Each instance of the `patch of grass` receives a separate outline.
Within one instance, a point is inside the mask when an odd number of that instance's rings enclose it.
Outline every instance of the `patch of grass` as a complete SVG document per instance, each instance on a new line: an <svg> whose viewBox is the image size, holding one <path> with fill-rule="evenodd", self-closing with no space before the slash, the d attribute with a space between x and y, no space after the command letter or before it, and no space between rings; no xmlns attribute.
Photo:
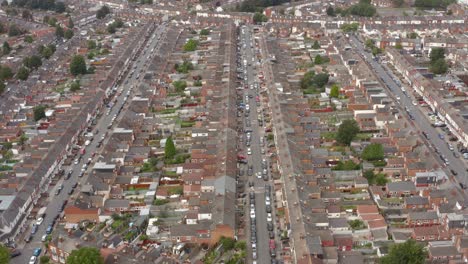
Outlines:
<svg viewBox="0 0 468 264"><path fill-rule="evenodd" d="M372 134L370 133L359 133L356 135L356 139L364 141L368 141L372 138Z"/></svg>
<svg viewBox="0 0 468 264"><path fill-rule="evenodd" d="M328 140L332 140L336 138L336 136L337 132L323 132L322 134L321 132L321 137L324 139Z"/></svg>
<svg viewBox="0 0 468 264"><path fill-rule="evenodd" d="M168 203L170 202L166 199L156 199L153 201L153 205L158 206L160 206Z"/></svg>

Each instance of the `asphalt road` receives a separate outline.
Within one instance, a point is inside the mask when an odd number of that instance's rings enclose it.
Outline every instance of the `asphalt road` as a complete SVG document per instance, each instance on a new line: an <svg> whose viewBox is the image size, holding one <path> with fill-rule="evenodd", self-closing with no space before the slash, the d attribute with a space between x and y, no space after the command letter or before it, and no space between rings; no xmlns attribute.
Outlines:
<svg viewBox="0 0 468 264"><path fill-rule="evenodd" d="M262 106L257 107L255 98L259 95L259 89L251 89L251 85L258 83L256 70L253 65L257 62L255 58L255 51L250 47L255 45L253 39L251 28L245 28L244 34L241 34L241 38L246 47L241 49L243 55L240 62L243 64L244 59L248 62L247 69L247 79L248 89L243 90L244 103L250 105L250 112L248 117L244 117L244 129L252 129L251 138L251 155L247 155L246 137L243 141L243 154L248 156L249 165L253 165L253 175L247 178L254 183L254 187L249 188L249 192L255 191L255 201L256 231L257 235L256 252L257 257L256 262L260 264L264 264L271 263L269 244L269 233L267 229L267 217L265 197L265 185L271 185L272 179L270 172L268 157L261 153L261 148L260 137L264 138L264 150L266 151L268 145L264 137L264 127L259 126L257 109L262 109ZM268 163L268 181L257 178L256 174L262 172L262 159L266 159ZM250 218L250 203L247 204L246 217ZM248 261L252 260L252 251L249 249ZM249 224L248 237L250 240L250 219L246 219ZM250 120L251 125L247 127L245 122L246 118ZM272 221L274 224L274 214L272 210ZM246 100L249 95L253 98ZM273 201L271 203L273 208Z"/></svg>
<svg viewBox="0 0 468 264"><path fill-rule="evenodd" d="M405 107L409 109L409 113L414 116L414 120L410 120L410 122L416 129L420 135L423 131L427 133L429 137L429 141L422 137L421 137L430 147L433 153L434 147L439 149L440 153L444 155L449 160L449 165L447 166L443 163L438 154L434 153L435 157L439 164L439 167L443 168L449 176L453 174L449 171L452 170L456 171L458 175L456 177L459 182L466 183L468 176L466 163L459 158L456 158L448 147L447 137L443 140L438 137L439 134L444 133L438 128L433 128L427 114L426 115L427 110L423 110L421 106L414 106L412 102L413 100L410 95L408 87L406 87L407 95L405 95L401 89L401 85L398 85L396 81L390 76L394 75L389 74L387 67L382 66L381 61L375 61L370 53L366 52L363 43L358 40L355 36L350 36L351 44L356 47L358 52L363 56L379 78L386 84L388 90L394 98L399 97L400 112L405 115L409 119L408 113L406 113Z"/></svg>
<svg viewBox="0 0 468 264"><path fill-rule="evenodd" d="M72 176L67 180L62 179L52 188L48 190L50 197L48 200L46 215L43 222L38 229L32 240L26 244L22 241L17 241L18 247L22 254L11 260L11 264L23 264L28 262L35 248L42 248L44 253L44 250L41 238L46 232L47 227L56 215L60 214L59 209L65 201L69 200L70 196L68 192L72 189L72 185L77 182L81 185L85 184L87 181L88 174L81 178L79 176L83 164L91 157L93 152L97 153L87 171L93 166L94 162L99 156L99 152L101 149L97 147L99 139L106 133L106 141L112 133L112 129L116 127L117 120L119 119L119 108L124 107L128 99L125 100L128 94L131 98L131 91L138 86L139 79L142 79L145 71L151 61L152 55L143 51L135 61L136 67L132 76L127 75L124 84L128 79L128 85L123 85L118 89L121 93L117 93L114 100L117 99L117 102L112 107L109 115L107 115L108 108L103 109L103 112L96 125L93 131L94 139L86 148L86 152L82 157L79 164L75 165L74 163L68 167L63 167L67 173L71 168L73 171ZM154 48L156 53L160 42L158 38L165 30L165 26L157 29L145 46L143 50L151 50ZM57 195L55 195L56 188L63 184L63 190ZM112 123L112 118L116 115L116 120L111 129L107 129L108 125ZM25 231L27 237L30 232L30 228ZM137 73L143 73L137 80ZM35 219L28 224L31 227ZM78 187L75 193L79 192L80 187ZM100 131L97 134L96 129ZM24 238L24 235L19 237Z"/></svg>

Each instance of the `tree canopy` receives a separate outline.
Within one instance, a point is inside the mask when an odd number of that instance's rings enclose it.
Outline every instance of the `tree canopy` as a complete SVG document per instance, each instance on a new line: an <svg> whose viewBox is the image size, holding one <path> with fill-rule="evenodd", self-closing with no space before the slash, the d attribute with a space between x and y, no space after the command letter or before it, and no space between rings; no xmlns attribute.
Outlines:
<svg viewBox="0 0 468 264"><path fill-rule="evenodd" d="M457 0L417 0L413 3L415 7L431 9L436 8L445 8L449 5L455 2Z"/></svg>
<svg viewBox="0 0 468 264"><path fill-rule="evenodd" d="M262 22L266 22L268 21L268 17L266 17L263 13L259 12L256 12L253 17L253 21L257 24L264 23Z"/></svg>
<svg viewBox="0 0 468 264"><path fill-rule="evenodd" d="M318 41L316 40L315 40L312 46L312 49L320 49L321 47Z"/></svg>
<svg viewBox="0 0 468 264"><path fill-rule="evenodd" d="M326 73L315 74L315 72L314 71L310 71L305 74L301 80L300 84L302 89L307 90L309 90L313 92L323 92L324 90L324 86L328 83L329 79L329 75Z"/></svg>
<svg viewBox="0 0 468 264"><path fill-rule="evenodd" d="M445 60L443 59L439 59L431 63L430 67L430 71L435 74L443 74L447 72L448 70L448 66Z"/></svg>
<svg viewBox="0 0 468 264"><path fill-rule="evenodd" d="M187 52L194 51L195 51L198 45L198 41L193 39L190 39L184 44L183 49L183 50Z"/></svg>
<svg viewBox="0 0 468 264"><path fill-rule="evenodd" d="M16 74L16 77L20 80L25 80L27 79L29 75L29 71L26 67L22 66L21 66Z"/></svg>
<svg viewBox="0 0 468 264"><path fill-rule="evenodd" d="M353 32L357 31L359 27L359 23L353 22L355 23L348 24L344 24L340 26L340 28L342 31L346 33Z"/></svg>
<svg viewBox="0 0 468 264"><path fill-rule="evenodd" d="M426 259L427 253L424 249L423 245L419 244L414 240L410 239L403 243L396 243L391 246L388 254L380 259L380 263L383 264L406 263L417 264L424 264Z"/></svg>
<svg viewBox="0 0 468 264"><path fill-rule="evenodd" d="M42 62L41 58L37 55L33 55L29 57L25 57L23 60L23 65L28 68L31 69L35 69L39 68L42 64Z"/></svg>
<svg viewBox="0 0 468 264"><path fill-rule="evenodd" d="M104 260L100 253L99 249L90 247L82 247L71 252L66 261L66 264L104 264Z"/></svg>
<svg viewBox="0 0 468 264"><path fill-rule="evenodd" d="M443 48L433 48L430 53L430 71L434 73L435 74L443 74L447 72L448 70L448 66L445 60L445 49Z"/></svg>
<svg viewBox="0 0 468 264"><path fill-rule="evenodd" d="M339 96L340 91L340 87L338 85L334 84L335 85L332 85L330 92L330 97L333 98L338 98Z"/></svg>
<svg viewBox="0 0 468 264"><path fill-rule="evenodd" d="M97 11L96 16L97 19L102 19L106 17L111 12L109 7L105 5L103 6Z"/></svg>
<svg viewBox="0 0 468 264"><path fill-rule="evenodd" d="M45 117L46 117L45 112L46 106L42 105L38 105L33 108L34 120L37 121Z"/></svg>
<svg viewBox="0 0 468 264"><path fill-rule="evenodd" d="M174 158L176 154L176 150L175 145L171 136L167 138L165 145L165 158L168 159L172 159Z"/></svg>
<svg viewBox="0 0 468 264"><path fill-rule="evenodd" d="M61 13L65 11L66 7L64 3L62 2L57 2L54 0L44 0L40 1L36 0L13 0L11 4L11 5L25 8L36 9L48 10L55 11L59 13Z"/></svg>
<svg viewBox="0 0 468 264"><path fill-rule="evenodd" d="M9 79L13 77L13 73L10 67L6 66L1 66L0 69L0 79L2 83L5 80Z"/></svg>
<svg viewBox="0 0 468 264"><path fill-rule="evenodd" d="M236 10L242 12L260 12L266 7L280 5L289 1L285 0L246 0L236 7Z"/></svg>
<svg viewBox="0 0 468 264"><path fill-rule="evenodd" d="M367 146L364 149L361 155L362 159L369 161L381 160L384 159L384 149L382 145L378 143L372 143Z"/></svg>
<svg viewBox="0 0 468 264"><path fill-rule="evenodd" d="M357 123L354 119L347 119L349 120L344 120L339 127L336 137L336 140L340 143L345 145L349 145L354 138L360 130L360 129Z"/></svg>
<svg viewBox="0 0 468 264"><path fill-rule="evenodd" d="M351 160L347 160L345 161L339 161L337 165L332 168L332 170L343 171L355 170L359 170L361 168L360 165L361 164L357 164Z"/></svg>
<svg viewBox="0 0 468 264"><path fill-rule="evenodd" d="M376 8L367 1L366 0L362 0L357 4L353 5L346 11L353 15L365 17L371 17L375 15L376 13Z"/></svg>
<svg viewBox="0 0 468 264"><path fill-rule="evenodd" d="M429 55L431 62L432 62L436 61L440 59L444 59L445 57L445 49L443 48L436 47L431 49L430 56Z"/></svg>
<svg viewBox="0 0 468 264"><path fill-rule="evenodd" d="M79 55L74 55L72 58L70 65L70 73L75 76L82 74L86 74L87 72L87 68L85 60L83 56Z"/></svg>

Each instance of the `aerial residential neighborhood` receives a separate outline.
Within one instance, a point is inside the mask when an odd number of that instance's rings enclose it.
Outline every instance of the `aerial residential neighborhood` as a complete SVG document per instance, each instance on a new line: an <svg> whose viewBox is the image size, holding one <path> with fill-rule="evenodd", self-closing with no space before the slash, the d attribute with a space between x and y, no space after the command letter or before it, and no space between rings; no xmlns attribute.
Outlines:
<svg viewBox="0 0 468 264"><path fill-rule="evenodd" d="M254 0L204 1L104 0L2 0L0 10L0 264L155 263L343 264L376 263L396 264L445 263L468 263L468 3L463 0L414 0L272 1Z"/></svg>

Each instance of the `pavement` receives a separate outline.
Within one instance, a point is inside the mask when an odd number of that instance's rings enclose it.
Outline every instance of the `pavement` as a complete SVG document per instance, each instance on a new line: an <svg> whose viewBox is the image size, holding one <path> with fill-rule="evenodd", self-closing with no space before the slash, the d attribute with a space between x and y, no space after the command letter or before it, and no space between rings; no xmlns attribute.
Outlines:
<svg viewBox="0 0 468 264"><path fill-rule="evenodd" d="M394 75L389 71L388 67L384 67L380 61L376 61L372 58L372 54L365 51L364 44L353 35L350 35L350 43L356 48L358 53L366 60L368 64L377 76L385 85L390 95L393 99L400 98L400 100L394 100L400 107L400 113L402 113L409 119L408 113L406 113L405 108L409 108L409 112L414 118L414 120L408 120L410 124L419 134L423 140L428 146L434 156L437 163L438 167L443 169L449 177L453 174L449 170L455 170L458 174L455 178L458 182L465 183L467 182L468 175L467 171L468 167L465 161L460 158L456 158L448 147L447 136L444 140L439 138L439 134L444 133L438 128L433 128L427 114L427 110L420 106L413 105L414 100L410 96L409 90L411 87L406 88L407 92L406 95L402 90L400 85L393 79L396 79ZM449 165L445 165L434 151L435 148L439 149L440 153L444 155L449 160ZM430 139L428 140L421 136L423 131L427 133ZM466 193L461 189L459 185L455 184L454 188L460 189L466 199Z"/></svg>
<svg viewBox="0 0 468 264"><path fill-rule="evenodd" d="M73 164L68 167L63 167L67 173L71 168L73 171L71 177L67 180L62 179L54 186L48 190L50 196L47 204L42 206L47 206L46 214L43 222L39 227L37 232L29 243L25 244L23 240L17 241L18 248L22 254L11 260L11 264L23 264L28 262L35 248L42 248L42 253L45 250L41 241L41 237L45 234L46 229L56 215L60 214L59 209L62 205L64 201L68 201L71 196L67 193L72 189L72 185L77 182L79 186L87 183L88 174L86 173L84 177L80 178L79 174L83 165L88 159L92 157L92 153L96 152L95 159L99 158L99 152L103 149L97 147L99 139L105 134L107 141L112 132L114 126L110 129L106 128L112 123L113 116L119 117L119 108L124 108L127 101L125 98L129 93L131 97L132 90L138 87L137 72L144 73L152 58L146 53L141 53L135 61L136 68L134 73L130 78L127 74L127 80L130 85L124 85L119 88L120 93L115 97L116 102L111 109L110 114L103 113L98 119L95 128L93 129L94 139L86 148L86 152L82 157L79 164ZM145 50L158 49L160 42L157 36L161 35L165 30L165 25L156 30L156 34L146 43ZM59 185L63 185L63 189L58 195L54 195ZM30 228L27 228L22 237L29 236ZM93 160L87 171L92 167L95 160ZM102 112L107 112L109 108L105 108ZM27 226L31 227L35 219ZM80 191L78 187L76 193ZM103 146L106 144L104 140Z"/></svg>

